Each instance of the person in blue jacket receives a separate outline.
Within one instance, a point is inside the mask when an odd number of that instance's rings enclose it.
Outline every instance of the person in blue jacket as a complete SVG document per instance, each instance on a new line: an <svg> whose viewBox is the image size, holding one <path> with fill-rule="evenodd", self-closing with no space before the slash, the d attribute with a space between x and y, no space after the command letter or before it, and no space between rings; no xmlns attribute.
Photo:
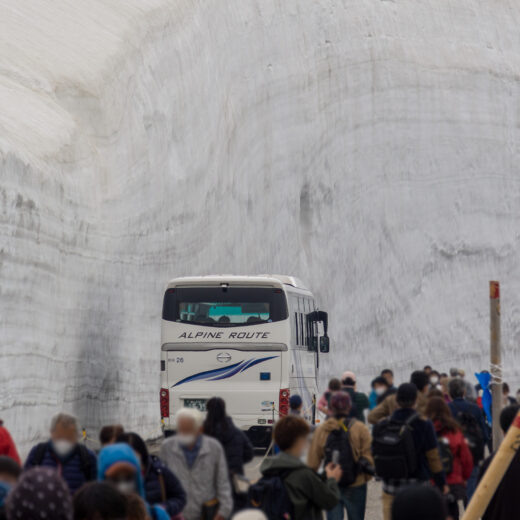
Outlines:
<svg viewBox="0 0 520 520"><path fill-rule="evenodd" d="M121 492L126 495L136 494L145 501L149 516L154 520L170 520L168 513L160 506L150 506L146 501L143 481L140 464L136 455L130 446L124 443L117 443L103 448L99 455L98 466L98 480L110 482Z"/></svg>
<svg viewBox="0 0 520 520"><path fill-rule="evenodd" d="M127 443L133 449L141 463L146 499L148 503L153 505L157 504L164 508L171 517L174 517L182 512L186 504L186 494L180 482L173 472L167 467L162 462L158 457L149 454L148 450L144 441L136 432L121 433L117 438L117 442Z"/></svg>
<svg viewBox="0 0 520 520"><path fill-rule="evenodd" d="M24 469L40 466L54 468L63 478L72 494L87 482L95 480L97 462L95 453L78 442L79 436L79 429L77 419L73 416L61 412L52 419L50 432L51 438L48 442L40 443L32 448L25 463Z"/></svg>

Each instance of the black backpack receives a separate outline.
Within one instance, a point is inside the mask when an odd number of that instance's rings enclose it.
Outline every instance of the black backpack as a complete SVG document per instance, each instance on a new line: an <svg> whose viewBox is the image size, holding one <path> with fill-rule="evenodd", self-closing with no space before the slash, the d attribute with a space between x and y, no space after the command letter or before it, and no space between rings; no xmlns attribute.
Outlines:
<svg viewBox="0 0 520 520"><path fill-rule="evenodd" d="M94 480L96 479L95 469L92 465L90 455L87 448L82 444L78 444L76 448L79 452L81 464L81 469L84 476L87 481ZM45 442L37 445L34 456L32 460L32 466L40 466L42 463L46 452L49 447L49 442Z"/></svg>
<svg viewBox="0 0 520 520"><path fill-rule="evenodd" d="M449 440L441 435L437 435L439 453L441 461L445 475L450 475L453 471L453 462L454 460L452 451L450 445Z"/></svg>
<svg viewBox="0 0 520 520"><path fill-rule="evenodd" d="M376 475L384 480L399 479L411 479L418 469L418 458L413 437L412 423L419 417L415 413L404 422L389 418L382 421L374 426L373 433L372 450L375 463Z"/></svg>
<svg viewBox="0 0 520 520"><path fill-rule="evenodd" d="M339 421L341 427L330 432L327 438L324 450L325 455L324 460L324 464L326 465L333 461L334 456L334 452L338 452L338 458L337 462L342 470L342 476L337 485L341 488L345 488L351 486L356 480L358 473L358 465L355 460L353 451L350 440L350 435L349 431L356 420L352 419L346 427L343 421Z"/></svg>
<svg viewBox="0 0 520 520"><path fill-rule="evenodd" d="M252 508L259 509L265 514L268 520L289 520L294 518L294 507L285 488L284 481L294 470L286 470L276 474L271 474L264 476L254 484L250 486L248 493L248 502Z"/></svg>
<svg viewBox="0 0 520 520"><path fill-rule="evenodd" d="M471 413L457 410L457 414L455 418L461 427L462 432L468 444L468 446L472 454L474 463L476 466L484 457L484 453L485 445L483 432L476 418Z"/></svg>

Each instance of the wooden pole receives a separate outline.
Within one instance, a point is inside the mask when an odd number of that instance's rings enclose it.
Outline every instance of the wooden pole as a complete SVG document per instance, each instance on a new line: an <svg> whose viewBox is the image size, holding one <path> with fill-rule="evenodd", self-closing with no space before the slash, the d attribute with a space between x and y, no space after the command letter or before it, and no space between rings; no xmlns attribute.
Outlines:
<svg viewBox="0 0 520 520"><path fill-rule="evenodd" d="M492 432L493 450L497 450L502 440L502 433L499 421L503 401L502 382L501 351L500 306L500 291L499 282L491 280L490 284L490 357L491 367L490 371L492 376Z"/></svg>
<svg viewBox="0 0 520 520"><path fill-rule="evenodd" d="M479 520L485 512L490 502L519 448L520 444L520 411L519 411L504 440L500 446L487 470L479 484L461 520Z"/></svg>

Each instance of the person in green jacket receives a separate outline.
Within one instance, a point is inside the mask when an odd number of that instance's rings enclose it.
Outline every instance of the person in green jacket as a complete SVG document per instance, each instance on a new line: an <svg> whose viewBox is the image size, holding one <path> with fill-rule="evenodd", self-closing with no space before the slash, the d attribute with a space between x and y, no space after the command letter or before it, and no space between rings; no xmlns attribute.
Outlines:
<svg viewBox="0 0 520 520"><path fill-rule="evenodd" d="M282 418L276 423L273 434L275 442L281 451L277 456L266 458L261 467L262 476L270 477L278 475L284 475L284 483L288 496L294 507L294 520L321 520L323 510L330 510L337 505L340 495L338 484L342 474L341 468L337 465L330 463L325 467L325 477L321 476L301 461L307 448L310 428L305 420L296 416L288 416Z"/></svg>
<svg viewBox="0 0 520 520"><path fill-rule="evenodd" d="M366 423L364 411L370 407L368 396L362 392L358 392L356 388L357 381L356 380L356 375L350 371L346 371L342 376L342 390L350 395L352 403L351 416L364 423Z"/></svg>

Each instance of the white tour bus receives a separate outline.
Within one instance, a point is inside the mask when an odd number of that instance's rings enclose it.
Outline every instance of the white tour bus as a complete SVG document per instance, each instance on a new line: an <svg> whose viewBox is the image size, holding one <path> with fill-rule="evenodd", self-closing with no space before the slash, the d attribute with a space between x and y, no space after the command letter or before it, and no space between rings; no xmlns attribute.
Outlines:
<svg viewBox="0 0 520 520"><path fill-rule="evenodd" d="M316 416L317 384L320 354L329 352L328 321L327 313L318 311L312 294L298 279L288 276L264 275L260 276L210 276L177 278L168 284L164 298L162 321L161 374L160 407L166 436L174 430L173 417L180 407L195 407L204 411L207 400L215 395L226 400L227 411L238 427L245 431L256 446L264 446L269 443L273 424L279 416L288 413L290 394L297 394L302 397L305 416L314 423Z"/></svg>

